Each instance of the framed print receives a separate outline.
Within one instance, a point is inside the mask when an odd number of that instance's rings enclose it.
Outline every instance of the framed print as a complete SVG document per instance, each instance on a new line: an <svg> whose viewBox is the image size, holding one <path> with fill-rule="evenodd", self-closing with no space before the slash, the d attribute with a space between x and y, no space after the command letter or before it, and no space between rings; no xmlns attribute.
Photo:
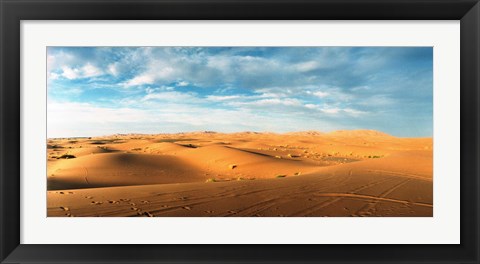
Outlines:
<svg viewBox="0 0 480 264"><path fill-rule="evenodd" d="M1 1L2 20L1 121L1 263L100 262L282 262L387 262L478 263L478 139L479 5L477 1L336 1L261 1L182 1Z"/></svg>
<svg viewBox="0 0 480 264"><path fill-rule="evenodd" d="M128 217L137 216L160 217L344 217L366 216L387 217L433 217L433 142L431 137L433 89L433 47L181 47L79 47L49 46L47 52L47 217ZM370 122L369 129L337 130L349 126L353 128L363 127ZM395 87L391 79L404 80L403 84ZM85 65L77 66L85 57L90 57ZM406 99L392 100L390 93ZM335 130L329 133L321 133L322 129ZM403 137L397 137L380 131L386 131ZM417 113L417 119L410 116L411 112ZM149 64L143 70L138 64ZM353 70L364 69L359 75ZM407 82L414 77L415 83Z"/></svg>

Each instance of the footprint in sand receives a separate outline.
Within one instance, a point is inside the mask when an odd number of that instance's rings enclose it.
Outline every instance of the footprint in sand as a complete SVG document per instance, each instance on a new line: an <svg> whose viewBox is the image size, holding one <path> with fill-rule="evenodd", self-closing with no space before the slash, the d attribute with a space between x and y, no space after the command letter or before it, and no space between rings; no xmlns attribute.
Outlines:
<svg viewBox="0 0 480 264"><path fill-rule="evenodd" d="M141 203L146 204L150 203L150 201L144 200L142 200Z"/></svg>
<svg viewBox="0 0 480 264"><path fill-rule="evenodd" d="M358 215L363 217L364 216L370 216L374 213L370 212L363 212L365 213L361 213Z"/></svg>
<svg viewBox="0 0 480 264"><path fill-rule="evenodd" d="M187 206L183 206L185 207L181 207L186 210L191 210L191 207Z"/></svg>
<svg viewBox="0 0 480 264"><path fill-rule="evenodd" d="M98 205L100 205L104 203L102 202L92 201L91 204Z"/></svg>
<svg viewBox="0 0 480 264"><path fill-rule="evenodd" d="M91 196L85 196L86 199L93 199L93 197Z"/></svg>
<svg viewBox="0 0 480 264"><path fill-rule="evenodd" d="M154 217L154 215L149 212L144 212L143 215L145 215L149 217Z"/></svg>
<svg viewBox="0 0 480 264"><path fill-rule="evenodd" d="M70 209L67 207L60 207L61 209L65 211L69 211Z"/></svg>

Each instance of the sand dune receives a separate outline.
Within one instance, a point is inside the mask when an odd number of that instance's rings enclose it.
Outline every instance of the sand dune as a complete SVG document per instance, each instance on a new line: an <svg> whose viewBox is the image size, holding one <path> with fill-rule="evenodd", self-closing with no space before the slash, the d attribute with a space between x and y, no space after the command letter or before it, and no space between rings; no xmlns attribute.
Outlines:
<svg viewBox="0 0 480 264"><path fill-rule="evenodd" d="M433 216L433 155L431 138L397 138L377 131L360 130L323 133L312 131L282 134L268 133L241 133L227 134L206 132L156 135L119 135L89 139L50 139L48 151L48 216Z"/></svg>
<svg viewBox="0 0 480 264"><path fill-rule="evenodd" d="M67 189L101 187L129 185L137 185L167 183L179 183L205 180L199 171L192 165L176 157L164 155L162 156L142 154L109 153L107 154L86 156L78 158L62 160L57 162L48 177L48 189Z"/></svg>
<svg viewBox="0 0 480 264"><path fill-rule="evenodd" d="M161 142L163 143L154 143L149 145L148 148L149 149L151 153L162 154L166 154L171 153L175 154L183 151L188 150L191 148L189 146L185 146L180 144L165 142Z"/></svg>
<svg viewBox="0 0 480 264"><path fill-rule="evenodd" d="M285 154L283 159L281 156L270 155L246 149L238 149L228 146L209 146L178 154L182 159L187 160L199 167L200 167L214 175L221 178L223 176L230 178L246 177L247 178L273 178L281 174L285 174L292 175L297 172L304 171L312 171L316 169L316 166L305 161L290 158Z"/></svg>

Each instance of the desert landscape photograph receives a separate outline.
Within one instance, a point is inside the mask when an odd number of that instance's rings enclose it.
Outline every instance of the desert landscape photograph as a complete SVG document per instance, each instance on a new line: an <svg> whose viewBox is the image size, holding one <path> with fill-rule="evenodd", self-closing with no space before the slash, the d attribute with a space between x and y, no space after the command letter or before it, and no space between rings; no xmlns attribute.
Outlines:
<svg viewBox="0 0 480 264"><path fill-rule="evenodd" d="M47 88L46 189L48 217L433 217L433 47L47 47Z"/></svg>

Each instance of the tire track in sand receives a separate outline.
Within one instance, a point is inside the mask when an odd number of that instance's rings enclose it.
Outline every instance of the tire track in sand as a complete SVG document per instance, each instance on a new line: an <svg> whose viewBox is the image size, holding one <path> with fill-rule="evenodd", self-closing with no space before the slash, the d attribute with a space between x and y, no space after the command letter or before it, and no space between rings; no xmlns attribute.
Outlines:
<svg viewBox="0 0 480 264"><path fill-rule="evenodd" d="M332 195L327 196L323 196L321 195L322 193L318 194L313 194L314 196L319 197L332 197L332 199L328 199L328 200L316 205L309 207L305 209L292 214L292 216L305 216L307 215L315 212L331 205L341 200L345 197L345 195L331 196ZM348 191L342 194L354 194L354 193L386 182L395 180L395 178L385 178L374 182L363 185L355 189Z"/></svg>
<svg viewBox="0 0 480 264"><path fill-rule="evenodd" d="M365 205L352 215L355 216L366 216L374 214L376 211L376 207L379 201L382 201L377 199L372 202ZM380 198L384 198L391 193L404 185L412 180L413 179L409 178L395 185L383 192L377 197Z"/></svg>

